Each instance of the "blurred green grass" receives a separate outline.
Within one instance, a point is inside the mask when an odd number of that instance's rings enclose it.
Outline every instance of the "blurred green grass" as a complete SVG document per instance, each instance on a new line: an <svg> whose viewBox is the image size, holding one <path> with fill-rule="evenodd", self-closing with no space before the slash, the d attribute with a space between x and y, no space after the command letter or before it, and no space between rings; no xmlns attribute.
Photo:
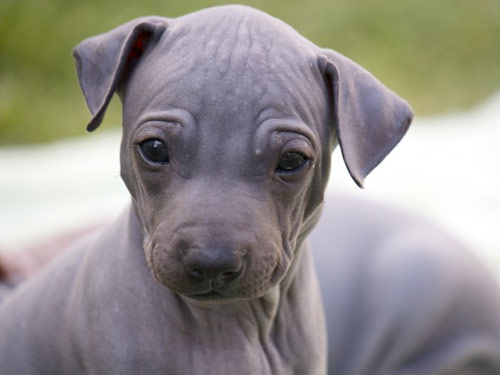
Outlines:
<svg viewBox="0 0 500 375"><path fill-rule="evenodd" d="M373 73L388 86L410 101L418 114L429 114L473 105L500 87L500 0L423 0L419 1L403 0L278 0L272 1L256 0L241 2L256 7L284 20L318 45L333 48L355 60ZM15 144L45 141L84 133L84 128L89 116L75 76L71 50L82 39L108 30L135 17L152 14L175 17L201 8L228 3L223 1L192 0L188 2L151 0L128 2L122 0L92 1L61 0L0 0L0 144ZM115 99L105 119L105 126L120 124L120 106Z"/></svg>

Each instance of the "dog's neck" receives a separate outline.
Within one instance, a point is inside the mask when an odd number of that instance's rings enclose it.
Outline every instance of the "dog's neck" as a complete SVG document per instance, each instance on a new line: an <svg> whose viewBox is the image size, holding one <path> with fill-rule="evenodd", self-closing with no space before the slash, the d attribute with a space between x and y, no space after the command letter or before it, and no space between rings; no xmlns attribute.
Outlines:
<svg viewBox="0 0 500 375"><path fill-rule="evenodd" d="M153 303L157 306L161 304L165 310L177 310L177 314L167 314L176 317L173 323L177 328L187 327L196 332L196 339L199 345L211 347L218 352L234 351L247 358L257 355L264 361L263 368L255 369L256 373L284 373L297 368L299 362L309 362L313 360L319 364L313 368L326 366L326 332L319 290L310 253L303 237L297 245L291 267L282 281L262 297L250 300L243 300L227 304L212 304L199 302L173 292L154 280L145 267L144 255L142 249L142 236L140 223L135 212L131 208L129 216L128 242L136 244L128 248L136 254L130 254L135 260L136 265L144 268L143 277L144 287L155 290ZM314 374L317 370L311 371L311 366L304 373ZM297 352L303 353L303 357L297 356Z"/></svg>

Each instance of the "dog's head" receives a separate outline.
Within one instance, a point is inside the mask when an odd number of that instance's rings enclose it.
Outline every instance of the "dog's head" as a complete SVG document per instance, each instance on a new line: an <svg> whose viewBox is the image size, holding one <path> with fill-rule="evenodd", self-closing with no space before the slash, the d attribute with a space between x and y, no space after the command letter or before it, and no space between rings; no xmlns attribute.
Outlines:
<svg viewBox="0 0 500 375"><path fill-rule="evenodd" d="M107 33L85 40L74 50L81 87L93 116L88 126L91 131L99 125L113 93L119 92L123 105L122 176L133 198L135 210L143 226L145 257L156 279L171 290L196 299L232 301L260 297L282 280L292 262L297 242L308 230L322 199L330 167L331 151L339 144L349 172L358 185L397 144L409 126L412 116L409 106L358 65L332 50L320 49L282 22L254 9L242 6L226 6L197 12L177 19L150 17L134 20Z"/></svg>

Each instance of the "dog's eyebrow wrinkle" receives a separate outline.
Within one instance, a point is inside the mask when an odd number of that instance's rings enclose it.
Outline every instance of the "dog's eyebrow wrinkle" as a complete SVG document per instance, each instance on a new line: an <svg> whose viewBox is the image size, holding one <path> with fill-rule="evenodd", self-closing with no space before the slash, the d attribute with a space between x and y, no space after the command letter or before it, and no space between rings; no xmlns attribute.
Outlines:
<svg viewBox="0 0 500 375"><path fill-rule="evenodd" d="M277 117L272 112L277 112L277 110L270 105L267 105L260 110L255 117L254 122L255 123L260 124L264 122L268 119L273 117Z"/></svg>
<svg viewBox="0 0 500 375"><path fill-rule="evenodd" d="M172 107L167 110L163 111L152 112L148 112L143 116L138 119L137 123L142 125L143 124L150 121L161 121L171 125L172 126L183 126L187 124L194 123L195 119L193 115L188 111L182 109L180 108Z"/></svg>
<svg viewBox="0 0 500 375"><path fill-rule="evenodd" d="M260 153L262 145L265 145L267 140L272 132L277 131L296 133L306 137L314 150L318 150L318 142L312 130L302 122L295 119L270 118L260 124L255 132L254 141L254 147L256 154Z"/></svg>

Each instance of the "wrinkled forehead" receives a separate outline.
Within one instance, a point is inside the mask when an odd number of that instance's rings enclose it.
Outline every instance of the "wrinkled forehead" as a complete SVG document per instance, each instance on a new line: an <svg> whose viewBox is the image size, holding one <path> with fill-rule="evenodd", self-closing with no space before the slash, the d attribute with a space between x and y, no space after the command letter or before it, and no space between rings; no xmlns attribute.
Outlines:
<svg viewBox="0 0 500 375"><path fill-rule="evenodd" d="M300 117L305 121L321 121L318 117L319 108L324 108L325 87L318 66L315 47L286 24L258 11L237 7L229 12L219 12L211 10L186 16L171 21L157 46L146 54L135 72L129 88L135 98L143 98L135 104L141 106L137 111L156 110L167 105L187 110L196 115L217 115L217 111L223 111L226 118L232 113L236 116L247 114L254 118L269 110L283 117Z"/></svg>

